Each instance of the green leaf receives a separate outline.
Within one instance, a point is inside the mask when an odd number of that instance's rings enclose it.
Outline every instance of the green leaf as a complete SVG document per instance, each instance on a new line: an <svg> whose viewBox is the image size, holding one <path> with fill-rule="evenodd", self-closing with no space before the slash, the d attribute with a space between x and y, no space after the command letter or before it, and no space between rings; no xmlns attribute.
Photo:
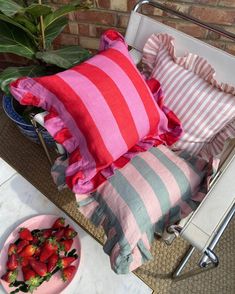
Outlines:
<svg viewBox="0 0 235 294"><path fill-rule="evenodd" d="M48 13L52 13L52 8L50 6L41 4L33 4L28 7L24 9L24 11L34 16L35 17L44 16L50 14Z"/></svg>
<svg viewBox="0 0 235 294"><path fill-rule="evenodd" d="M68 23L68 19L65 17L61 17L55 21L50 25L46 28L45 33L46 48L48 48L50 47L53 40L62 32L64 28L67 24Z"/></svg>
<svg viewBox="0 0 235 294"><path fill-rule="evenodd" d="M21 29L25 32L30 36L32 40L36 40L34 39L36 38L32 33L26 26L21 24L19 20L24 18L24 25L27 20L26 17L20 16L15 17L14 19L7 16L3 14L0 14L0 20L1 20L8 23L13 25ZM30 28L36 30L36 28L33 24L28 21L27 23Z"/></svg>
<svg viewBox="0 0 235 294"><path fill-rule="evenodd" d="M13 53L17 55L25 57L29 59L33 59L36 49L32 42L27 35L23 30L13 25L5 23L5 22L0 20L0 52L3 53Z"/></svg>
<svg viewBox="0 0 235 294"><path fill-rule="evenodd" d="M53 64L65 69L69 68L89 58L91 55L89 51L78 46L68 46L70 47L65 47L61 49L57 50L53 50L45 52L37 52L36 54L36 58L40 59L49 64Z"/></svg>
<svg viewBox="0 0 235 294"><path fill-rule="evenodd" d="M12 16L21 11L22 9L23 11L23 7L18 4L15 2L11 0L0 0L0 11L6 15L8 16Z"/></svg>
<svg viewBox="0 0 235 294"><path fill-rule="evenodd" d="M63 6L52 13L47 15L44 20L44 25L45 29L49 27L54 22L61 17L62 17L71 12L74 11L79 10L77 9L87 8L87 5L82 3L80 3L82 1L79 1L79 3L79 4L72 5L70 4Z"/></svg>
<svg viewBox="0 0 235 294"><path fill-rule="evenodd" d="M7 94L9 94L9 84L13 81L19 78L24 76L35 77L39 76L44 75L46 71L44 67L36 65L30 65L32 66L16 67L10 67L6 69L2 72L0 74L0 87L3 92Z"/></svg>
<svg viewBox="0 0 235 294"><path fill-rule="evenodd" d="M19 24L23 26L25 28L25 32L27 30L33 34L38 33L37 28L35 25L27 16L23 15L17 15L15 16L14 17L14 21L15 21ZM32 35L36 40L39 37Z"/></svg>

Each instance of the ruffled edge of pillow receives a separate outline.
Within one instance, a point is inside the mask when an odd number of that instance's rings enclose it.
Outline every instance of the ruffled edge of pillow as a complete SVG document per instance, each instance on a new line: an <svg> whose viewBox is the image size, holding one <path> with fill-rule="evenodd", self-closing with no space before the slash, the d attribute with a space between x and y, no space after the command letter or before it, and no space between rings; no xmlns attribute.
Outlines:
<svg viewBox="0 0 235 294"><path fill-rule="evenodd" d="M174 62L185 69L195 73L201 78L215 87L226 93L230 94L235 95L235 87L228 84L229 83L218 82L215 77L216 73L214 68L211 66L205 58L189 52L185 52L184 56L176 56L176 50L174 42L174 37L167 34L152 34L147 41L143 49L143 56L142 61L145 66L145 70L150 73L154 67L158 52L164 46L168 51L169 54Z"/></svg>

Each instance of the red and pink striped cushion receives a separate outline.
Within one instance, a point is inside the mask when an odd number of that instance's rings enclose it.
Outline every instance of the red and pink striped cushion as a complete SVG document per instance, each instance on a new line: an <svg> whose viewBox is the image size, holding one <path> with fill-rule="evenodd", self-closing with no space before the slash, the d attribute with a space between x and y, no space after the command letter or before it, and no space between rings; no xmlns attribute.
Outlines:
<svg viewBox="0 0 235 294"><path fill-rule="evenodd" d="M37 78L25 78L18 80L11 85L11 93L23 104L36 105L50 112L46 118L45 126L52 136L67 149L70 155L69 160L69 165L66 171L66 182L73 191L79 193L86 193L92 191L108 177L112 175L113 169L124 166L135 153L148 149L153 145L157 145L161 143L172 144L178 139L181 133L180 123L173 113L162 104L161 90L158 82L153 80L150 83L155 93L153 98L151 91L130 59L127 47L122 36L114 31L108 31L102 38L101 47L102 51L91 59L66 71L54 75ZM160 101L160 105L156 104L156 99Z"/></svg>
<svg viewBox="0 0 235 294"><path fill-rule="evenodd" d="M186 150L194 154L204 151L208 157L217 155L222 151L224 141L229 137L235 137L235 130L233 122L235 118L235 88L226 84L219 84L214 78L215 72L205 59L194 54L189 53L182 57L175 56L174 38L166 34L153 34L148 40L144 48L143 61L146 72L150 73L150 77L158 79L163 90L165 104L172 109L182 122L184 134L181 138L175 145L177 149Z"/></svg>

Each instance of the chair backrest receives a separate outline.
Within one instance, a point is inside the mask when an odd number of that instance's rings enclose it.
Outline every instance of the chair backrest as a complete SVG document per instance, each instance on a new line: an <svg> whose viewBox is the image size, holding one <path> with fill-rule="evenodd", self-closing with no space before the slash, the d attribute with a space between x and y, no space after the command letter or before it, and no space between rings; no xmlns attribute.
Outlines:
<svg viewBox="0 0 235 294"><path fill-rule="evenodd" d="M152 33L167 33L175 38L176 55L183 56L187 51L203 57L212 65L216 72L216 78L219 82L223 82L235 86L235 58L234 56L212 46L188 35L137 12L132 11L125 37L127 44L133 48L131 52L135 60L139 60L145 43ZM225 153L224 160L225 164L221 167L216 183L209 192L202 202L200 206L189 219L181 232L181 236L188 240L192 244L200 250L204 251L208 247L215 236L219 226L223 223L226 215L234 204L234 194L230 193L232 186L232 174L235 163L235 158L234 151L235 141L232 141ZM216 211L211 215L209 211ZM227 197L221 197L222 194ZM226 188L223 192L224 186Z"/></svg>
<svg viewBox="0 0 235 294"><path fill-rule="evenodd" d="M145 43L151 34L156 33L167 33L175 38L176 54L182 56L186 52L191 52L200 56L206 58L216 71L216 77L218 81L226 83L235 86L235 58L234 56L212 46L177 30L161 23L149 17L137 12L132 11L127 29L125 38L128 44L139 52L142 52Z"/></svg>

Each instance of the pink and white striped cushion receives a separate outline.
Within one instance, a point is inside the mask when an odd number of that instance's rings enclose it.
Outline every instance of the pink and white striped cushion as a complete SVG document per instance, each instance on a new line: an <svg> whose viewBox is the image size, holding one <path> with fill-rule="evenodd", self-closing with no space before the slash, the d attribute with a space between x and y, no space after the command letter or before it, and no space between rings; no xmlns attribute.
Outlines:
<svg viewBox="0 0 235 294"><path fill-rule="evenodd" d="M146 73L150 74L150 77L158 79L164 92L164 103L174 111L181 121L185 133L175 145L177 149L190 151L193 154L198 154L204 147L208 156L214 156L218 154L222 151L224 141L229 137L235 137L235 129L232 123L235 118L235 88L224 83L220 84L214 79L215 71L207 61L203 58L194 54L188 53L181 57L177 57L175 53L174 38L166 34L153 34L148 40L143 49L143 62Z"/></svg>

